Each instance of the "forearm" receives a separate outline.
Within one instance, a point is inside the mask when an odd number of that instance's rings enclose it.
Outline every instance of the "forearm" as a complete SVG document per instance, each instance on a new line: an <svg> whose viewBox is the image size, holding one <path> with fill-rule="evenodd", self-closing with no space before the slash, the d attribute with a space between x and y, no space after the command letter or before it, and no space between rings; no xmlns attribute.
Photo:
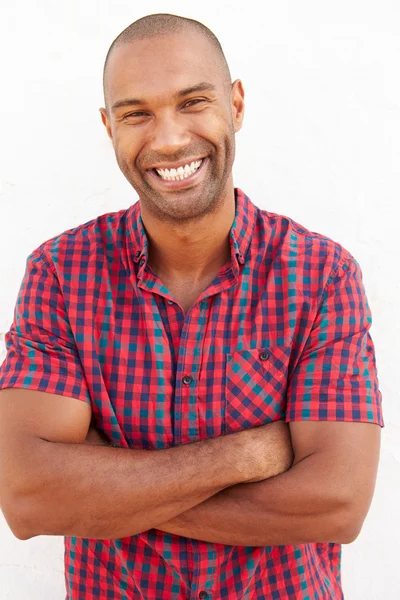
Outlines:
<svg viewBox="0 0 400 600"><path fill-rule="evenodd" d="M347 542L349 527L349 502L345 496L339 497L340 482L331 481L329 485L324 485L326 474L319 473L318 456L311 456L297 464L285 473L258 483L244 483L224 490L166 523L158 526L160 530L190 538L229 545L256 546L298 544L314 542Z"/></svg>
<svg viewBox="0 0 400 600"><path fill-rule="evenodd" d="M55 443L39 440L24 455L24 467L26 474L30 473L29 484L17 497L18 512L23 539L41 534L86 537L102 539L114 539L132 535L153 528L200 503L226 487L246 480L246 476L240 471L240 457L236 455L234 444L227 453L227 439L222 437L163 450L147 451L81 444Z"/></svg>

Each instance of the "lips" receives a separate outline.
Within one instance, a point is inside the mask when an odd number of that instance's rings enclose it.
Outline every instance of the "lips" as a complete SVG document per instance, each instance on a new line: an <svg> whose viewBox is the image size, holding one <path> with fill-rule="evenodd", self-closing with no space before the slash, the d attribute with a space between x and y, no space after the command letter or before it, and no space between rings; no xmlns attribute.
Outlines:
<svg viewBox="0 0 400 600"><path fill-rule="evenodd" d="M180 167L185 167L185 165L189 165L189 166L193 163L203 160L207 156L202 156L195 158L185 159L182 161L178 163L174 163L167 164L165 163L154 166L147 169L148 170L162 170L166 169L170 170L173 169L177 170Z"/></svg>
<svg viewBox="0 0 400 600"><path fill-rule="evenodd" d="M204 157L201 165L194 173L185 179L179 180L164 180L158 175L154 169L147 170L146 172L149 176L151 178L152 186L166 191L169 190L179 190L189 188L201 182L205 176L205 175L209 161L208 157Z"/></svg>

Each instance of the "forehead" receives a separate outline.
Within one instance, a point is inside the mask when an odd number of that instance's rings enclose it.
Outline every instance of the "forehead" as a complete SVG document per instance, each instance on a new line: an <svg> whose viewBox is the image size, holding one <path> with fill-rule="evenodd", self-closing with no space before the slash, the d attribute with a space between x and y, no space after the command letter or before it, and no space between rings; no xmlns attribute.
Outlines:
<svg viewBox="0 0 400 600"><path fill-rule="evenodd" d="M199 81L209 81L219 88L222 84L211 42L196 33L186 33L141 40L127 43L115 48L110 56L107 68L106 79L107 99L110 104L121 99L121 97L138 96L151 99L174 93Z"/></svg>

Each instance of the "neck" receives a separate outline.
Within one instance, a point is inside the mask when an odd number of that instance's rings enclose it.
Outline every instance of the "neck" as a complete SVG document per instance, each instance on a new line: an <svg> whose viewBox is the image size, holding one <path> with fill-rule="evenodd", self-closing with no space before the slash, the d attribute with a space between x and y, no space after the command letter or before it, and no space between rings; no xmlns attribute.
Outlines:
<svg viewBox="0 0 400 600"><path fill-rule="evenodd" d="M217 273L221 267L229 261L231 255L229 235L235 216L235 196L233 186L231 192L226 194L226 198L216 211L192 222L179 223L163 222L157 219L141 205L141 215L149 242L148 262L153 271L162 279L176 279L190 281L194 284L203 280L213 273Z"/></svg>

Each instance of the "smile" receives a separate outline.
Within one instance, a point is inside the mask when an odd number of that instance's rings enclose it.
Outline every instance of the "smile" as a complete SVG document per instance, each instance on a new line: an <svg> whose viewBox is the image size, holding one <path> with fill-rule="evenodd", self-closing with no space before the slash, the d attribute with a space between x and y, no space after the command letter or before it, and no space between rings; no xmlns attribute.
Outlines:
<svg viewBox="0 0 400 600"><path fill-rule="evenodd" d="M186 188L198 183L204 178L205 167L208 163L208 157L203 158L189 163L183 163L175 168L167 169L166 168L158 169L154 168L147 171L147 173L152 177L153 185L165 189L177 190Z"/></svg>
<svg viewBox="0 0 400 600"><path fill-rule="evenodd" d="M167 169L154 169L163 180L180 180L185 179L189 177L195 173L202 164L203 159L196 161L189 164L183 164L177 168Z"/></svg>

